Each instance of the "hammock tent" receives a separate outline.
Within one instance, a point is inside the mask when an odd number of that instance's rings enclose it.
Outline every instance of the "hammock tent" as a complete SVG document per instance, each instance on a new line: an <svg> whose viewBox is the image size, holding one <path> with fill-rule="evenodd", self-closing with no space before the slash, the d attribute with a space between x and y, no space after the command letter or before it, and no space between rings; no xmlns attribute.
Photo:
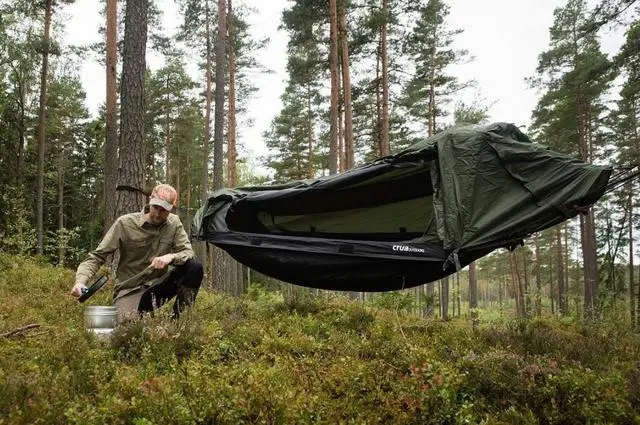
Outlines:
<svg viewBox="0 0 640 425"><path fill-rule="evenodd" d="M554 152L534 143L514 125L497 123L482 127L466 127L447 130L395 154L340 174L313 180L298 181L283 185L223 189L211 195L194 217L193 236L222 248L238 261L262 273L293 284L316 288L351 291L384 291L408 288L439 279L500 247L513 247L533 233L552 226L578 214L597 201L607 190L612 171L610 167L589 165L570 156Z"/></svg>

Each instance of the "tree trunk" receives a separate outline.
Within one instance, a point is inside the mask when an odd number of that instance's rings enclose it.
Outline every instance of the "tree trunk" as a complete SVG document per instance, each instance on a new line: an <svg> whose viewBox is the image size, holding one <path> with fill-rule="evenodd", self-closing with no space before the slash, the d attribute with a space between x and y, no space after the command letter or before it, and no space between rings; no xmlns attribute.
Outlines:
<svg viewBox="0 0 640 425"><path fill-rule="evenodd" d="M235 81L236 71L236 31L232 0L228 0L227 21L228 35L229 39L228 44L229 48L228 55L229 89L228 124L228 147L227 158L228 182L227 187L235 187L238 185L237 176L237 145L236 137L237 133L236 122L236 85ZM231 270L230 277L234 285L234 295L238 296L245 292L242 274L242 266L229 255L229 259L228 263Z"/></svg>
<svg viewBox="0 0 640 425"><path fill-rule="evenodd" d="M441 303L441 314L443 320L448 320L449 316L449 277L445 276L441 281L441 297L440 295Z"/></svg>
<svg viewBox="0 0 640 425"><path fill-rule="evenodd" d="M236 270L236 280L239 290L238 296L239 295L241 295L247 292L248 288L245 283L244 275L244 271L245 267L241 263L234 260L233 262L235 266Z"/></svg>
<svg viewBox="0 0 640 425"><path fill-rule="evenodd" d="M243 283L244 291L242 292L247 292L251 285L251 270L249 267L242 265L243 274Z"/></svg>
<svg viewBox="0 0 640 425"><path fill-rule="evenodd" d="M462 298L460 286L460 282L459 273L457 273L456 283L457 285L457 301L456 299L457 305L457 314L459 318L461 315L461 308Z"/></svg>
<svg viewBox="0 0 640 425"><path fill-rule="evenodd" d="M223 179L223 173L224 117L226 52L226 0L218 0L218 30L216 46L215 95L214 140L214 188L217 190L224 188Z"/></svg>
<svg viewBox="0 0 640 425"><path fill-rule="evenodd" d="M331 91L330 118L329 164L329 174L333 175L337 173L338 169L338 105L339 98L338 67L337 16L337 0L329 0L330 32L330 48L329 57L330 69Z"/></svg>
<svg viewBox="0 0 640 425"><path fill-rule="evenodd" d="M569 257L570 259L569 248L569 230L568 223L565 221L562 225L563 230L564 242L563 251L564 249L563 264L564 264L563 269L565 270L564 277L564 283L566 306L568 312L569 309L568 296L570 289L570 264Z"/></svg>
<svg viewBox="0 0 640 425"><path fill-rule="evenodd" d="M202 171L201 192L202 204L205 204L208 196L209 174L209 143L211 135L210 127L211 119L211 111L212 103L211 99L212 83L212 59L211 36L210 22L211 16L209 5L209 0L205 0L205 4L206 26L205 30L206 34L206 54L205 77L205 115L203 145L203 162Z"/></svg>
<svg viewBox="0 0 640 425"><path fill-rule="evenodd" d="M460 284L459 283L459 273L456 272L455 277L456 280L452 282L453 294L453 299L451 305L452 309L451 313L452 317L457 317L456 314L457 309L456 308L456 297L457 299L456 283Z"/></svg>
<svg viewBox="0 0 640 425"><path fill-rule="evenodd" d="M428 96L428 103L427 120L428 124L427 135L429 138L435 134L435 81L434 83L435 78L432 71L429 83Z"/></svg>
<svg viewBox="0 0 640 425"><path fill-rule="evenodd" d="M535 261L535 274L536 286L535 307L535 311L537 316L541 316L542 312L542 301L541 303L542 295L541 272L541 258L539 237L539 233L537 231L534 235L535 253L536 258Z"/></svg>
<svg viewBox="0 0 640 425"><path fill-rule="evenodd" d="M555 229L556 235L556 266L557 274L556 278L557 282L557 306L558 312L562 315L567 315L567 297L565 285L563 254L561 226L557 225Z"/></svg>
<svg viewBox="0 0 640 425"><path fill-rule="evenodd" d="M503 276L499 279L498 284L498 303L500 311L502 311L503 305L503 290L504 282L503 284L504 278L504 276Z"/></svg>
<svg viewBox="0 0 640 425"><path fill-rule="evenodd" d="M374 136L374 148L376 152L376 156L379 157L383 156L382 152L384 152L382 136L382 82L381 73L382 51L382 42L381 38L377 49L376 68L375 90L376 100L376 112L373 120ZM382 26L379 31L382 35Z"/></svg>
<svg viewBox="0 0 640 425"><path fill-rule="evenodd" d="M555 288L553 282L554 282L553 269L553 264L549 264L549 293L551 313L553 315L555 315L557 310L555 298ZM550 252L553 248L550 241L549 246Z"/></svg>
<svg viewBox="0 0 640 425"><path fill-rule="evenodd" d="M633 329L637 328L636 296L635 293L634 268L633 218L633 184L631 181L627 184L628 196L627 202L628 218L628 227L629 249L629 303L631 324Z"/></svg>
<svg viewBox="0 0 640 425"><path fill-rule="evenodd" d="M236 137L237 130L236 127L236 115L235 111L236 107L235 76L236 67L235 58L236 43L235 24L232 6L232 0L228 0L228 15L227 15L229 39L229 50L228 54L229 60L228 68L229 76L229 95L228 118L228 151L227 156L228 178L228 187L237 187L237 169L236 164L237 160Z"/></svg>
<svg viewBox="0 0 640 425"><path fill-rule="evenodd" d="M512 273L512 279L514 290L514 294L516 305L516 313L518 317L524 317L526 314L524 300L524 293L523 289L522 280L519 268L519 262L517 257L514 251L509 252L509 257Z"/></svg>
<svg viewBox="0 0 640 425"><path fill-rule="evenodd" d="M172 179L171 164L171 156L170 152L171 148L171 118L170 109L169 105L171 96L169 91L170 89L170 78L171 77L167 76L166 81L166 102L167 106L165 116L165 172L164 181L168 184L175 185L175 178ZM178 171L176 168L176 174Z"/></svg>
<svg viewBox="0 0 640 425"><path fill-rule="evenodd" d="M586 271L585 274L585 288L588 286L588 291L585 289L585 299L584 303L585 313L585 317L590 318L598 311L598 306L597 302L598 298L597 261L596 245L595 240L595 229L593 209L591 207L584 217L585 246L586 250L583 250L585 256L584 261Z"/></svg>
<svg viewBox="0 0 640 425"><path fill-rule="evenodd" d="M218 0L218 29L216 45L215 93L214 126L214 189L218 190L223 188L223 170L224 116L225 84L226 54L226 0ZM220 248L212 247L211 251L212 257L212 276L215 283L218 287L224 287L225 268L224 253Z"/></svg>
<svg viewBox="0 0 640 425"><path fill-rule="evenodd" d="M126 0L125 29L123 51L123 65L121 87L120 151L119 158L119 185L124 185L143 190L145 179L144 113L144 89L146 66L146 54L148 2L144 0ZM117 191L116 216L141 210L146 202L144 195L141 191Z"/></svg>
<svg viewBox="0 0 640 425"><path fill-rule="evenodd" d="M181 155L182 153L179 142L176 147L175 170L175 188L178 194L182 193L182 189L181 170L189 170L189 168L184 167L185 160L184 162ZM178 201L177 206L182 208L182 204L180 201L180 197L178 197ZM185 208L188 210L188 203Z"/></svg>
<svg viewBox="0 0 640 425"><path fill-rule="evenodd" d="M389 82L388 59L387 34L388 16L388 0L382 0L382 9L383 23L381 29L381 49L382 85L382 102L381 135L381 156L386 156L390 154L389 125Z"/></svg>
<svg viewBox="0 0 640 425"><path fill-rule="evenodd" d="M58 186L58 267L64 267L65 263L65 256L66 244L63 238L64 226L64 166L64 149L62 140L60 140L59 157L57 174Z"/></svg>
<svg viewBox="0 0 640 425"><path fill-rule="evenodd" d="M523 291L524 309L525 315L531 314L531 304L530 287L528 270L526 257L524 248L520 249L521 253L523 269L523 284L524 282Z"/></svg>
<svg viewBox="0 0 640 425"><path fill-rule="evenodd" d="M26 91L22 84L23 83L18 83L19 111L20 117L18 127L19 136L18 137L19 141L17 164L17 170L15 178L16 185L23 180L23 164L25 155L26 131L27 126L26 105Z"/></svg>
<svg viewBox="0 0 640 425"><path fill-rule="evenodd" d="M118 152L117 85L117 0L106 0L106 88L105 123L104 180L104 209L105 213L104 220L103 235L110 228L116 218L116 189L118 178Z"/></svg>
<svg viewBox="0 0 640 425"><path fill-rule="evenodd" d="M37 226L37 255L44 255L44 168L45 146L45 119L46 107L47 85L48 63L50 44L50 30L52 15L52 0L45 0L45 10L42 59L40 85L39 108L38 133L38 141L37 204L37 212L36 216Z"/></svg>
<svg viewBox="0 0 640 425"><path fill-rule="evenodd" d="M314 159L313 150L313 114L311 100L312 97L310 85L307 85L307 133L308 153L307 176L310 179L314 177L314 168L313 163Z"/></svg>
<svg viewBox="0 0 640 425"><path fill-rule="evenodd" d="M431 64L430 68L428 80L427 119L427 136L430 137L435 134L436 122L435 102L436 78L436 66ZM436 55L437 43L434 43L431 50L430 48L430 61L435 64L436 60L437 60Z"/></svg>
<svg viewBox="0 0 640 425"><path fill-rule="evenodd" d="M475 260L469 264L469 305L471 318L473 327L476 328L478 325L478 314L477 309L478 305L477 300L478 299L477 292L477 286L476 265Z"/></svg>
<svg viewBox="0 0 640 425"><path fill-rule="evenodd" d="M584 312L585 316L589 316L587 312L592 304L592 297L590 279L588 273L588 267L587 262L589 261L588 256L588 247L587 226L585 221L586 217L584 215L580 215L580 224L581 242L583 257L583 302Z"/></svg>
<svg viewBox="0 0 640 425"><path fill-rule="evenodd" d="M209 185L209 162L210 150L209 146L211 135L211 118L212 98L211 94L212 90L212 69L213 65L212 52L212 38L210 22L211 20L211 12L209 0L205 0L205 15L206 53L205 76L205 111L204 130L202 151L203 153L203 158L201 184L201 204L205 205L208 197ZM204 285L213 288L215 284L211 281L210 262L207 256L208 249L207 242L203 241L199 243L199 253L205 272Z"/></svg>
<svg viewBox="0 0 640 425"><path fill-rule="evenodd" d="M342 74L342 80L344 103L344 154L345 160L344 169L350 169L354 167L354 150L353 127L353 113L351 89L350 76L350 61L348 43L348 31L346 21L346 2L343 0L339 9L339 28L341 44Z"/></svg>
<svg viewBox="0 0 640 425"><path fill-rule="evenodd" d="M435 300L434 296L435 292L435 282L430 282L425 285L427 303L425 311L425 317L433 317L434 313L434 304Z"/></svg>
<svg viewBox="0 0 640 425"><path fill-rule="evenodd" d="M338 131L338 172L343 173L345 170L345 159L344 142L343 119L343 109L341 104L339 102L338 107L338 127L337 125ZM340 78L339 83L340 85Z"/></svg>
<svg viewBox="0 0 640 425"><path fill-rule="evenodd" d="M597 256L596 249L593 211L591 207L585 215L581 216L581 236L584 267L584 314L587 319L592 317L597 312L597 288L598 284L597 277ZM580 158L585 162L591 163L592 159L592 148L590 138L589 121L589 100L582 94L578 91L578 125L579 147Z"/></svg>
<svg viewBox="0 0 640 425"><path fill-rule="evenodd" d="M191 235L191 207L190 209L191 203L191 179L187 177L186 182L186 198L184 202L185 207L186 211L186 221L185 226L188 235ZM191 170L190 158L186 158L185 170Z"/></svg>

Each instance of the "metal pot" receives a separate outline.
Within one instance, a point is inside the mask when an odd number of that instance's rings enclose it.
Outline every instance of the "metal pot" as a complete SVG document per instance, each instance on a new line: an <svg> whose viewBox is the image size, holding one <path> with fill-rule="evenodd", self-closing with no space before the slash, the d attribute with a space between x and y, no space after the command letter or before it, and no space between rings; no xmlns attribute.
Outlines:
<svg viewBox="0 0 640 425"><path fill-rule="evenodd" d="M85 328L89 331L94 333L100 336L109 337L117 325L117 311L115 306L86 306L84 313Z"/></svg>

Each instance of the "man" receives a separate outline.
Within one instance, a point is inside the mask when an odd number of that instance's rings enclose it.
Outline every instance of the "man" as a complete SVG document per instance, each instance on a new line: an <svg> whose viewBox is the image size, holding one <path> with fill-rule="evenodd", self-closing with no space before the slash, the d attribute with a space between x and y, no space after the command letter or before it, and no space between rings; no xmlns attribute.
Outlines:
<svg viewBox="0 0 640 425"><path fill-rule="evenodd" d="M203 277L203 266L194 259L194 255L190 242L179 217L171 212L177 204L178 193L171 185L161 184L154 188L150 196L149 204L143 211L124 215L116 220L95 250L89 253L88 258L78 266L75 282L71 293L78 298L86 288L87 283L104 263L109 255L118 249L120 254L116 272L114 299L119 319L127 319L155 309L175 297L172 314L177 318L184 309L194 303ZM171 271L167 270L169 265L173 266Z"/></svg>

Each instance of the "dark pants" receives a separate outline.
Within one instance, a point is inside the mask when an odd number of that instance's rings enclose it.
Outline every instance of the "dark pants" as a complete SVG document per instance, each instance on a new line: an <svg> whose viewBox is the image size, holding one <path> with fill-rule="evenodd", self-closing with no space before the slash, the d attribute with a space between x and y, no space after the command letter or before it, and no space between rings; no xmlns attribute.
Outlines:
<svg viewBox="0 0 640 425"><path fill-rule="evenodd" d="M140 299L138 306L139 313L150 312L163 305L175 297L176 298L173 307L173 315L176 319L181 314L186 307L190 306L194 303L203 278L203 267L196 259L190 259L182 265L174 266L174 269L152 286L145 290Z"/></svg>

